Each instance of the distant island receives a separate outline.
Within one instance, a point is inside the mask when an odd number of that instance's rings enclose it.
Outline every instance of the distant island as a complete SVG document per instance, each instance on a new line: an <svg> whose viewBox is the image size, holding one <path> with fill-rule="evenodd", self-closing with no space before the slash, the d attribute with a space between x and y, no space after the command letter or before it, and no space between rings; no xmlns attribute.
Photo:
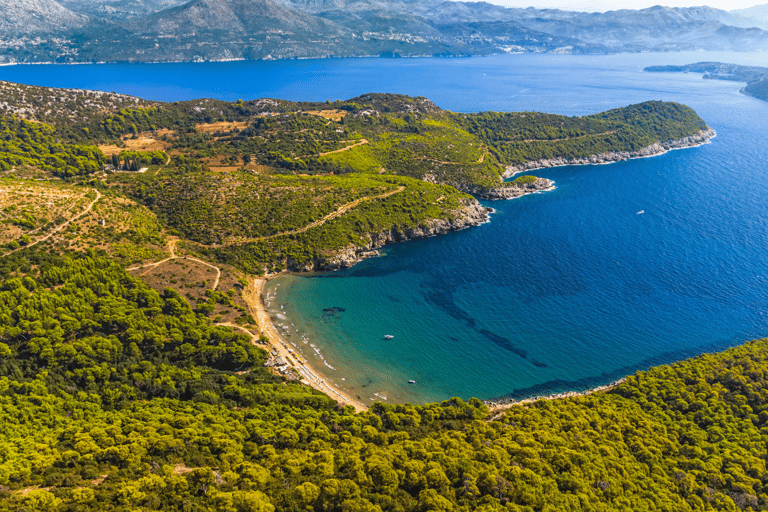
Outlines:
<svg viewBox="0 0 768 512"><path fill-rule="evenodd" d="M700 62L693 64L678 66L673 65L661 66L652 66L644 69L648 72L683 72L702 73L704 79L725 80L743 82L747 84L740 92L768 102L768 68L713 62Z"/></svg>
<svg viewBox="0 0 768 512"><path fill-rule="evenodd" d="M622 9L601 13L551 9L508 8L484 2L450 2L435 0L111 0L0 0L0 63L182 62L362 57L444 57L518 53L596 54L657 51L762 51L768 43L768 25L759 18L706 7L674 8L657 6L640 10Z"/></svg>

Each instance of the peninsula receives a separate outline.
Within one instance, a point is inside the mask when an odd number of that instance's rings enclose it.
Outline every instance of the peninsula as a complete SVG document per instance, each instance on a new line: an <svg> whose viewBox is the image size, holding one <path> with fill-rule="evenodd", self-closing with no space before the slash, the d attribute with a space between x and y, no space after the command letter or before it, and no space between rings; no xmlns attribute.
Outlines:
<svg viewBox="0 0 768 512"><path fill-rule="evenodd" d="M581 501L645 508L649 490L672 509L701 509L714 499L756 507L765 493L759 475L766 444L760 426L758 367L765 366L765 341L633 376L606 392L492 413L481 400L449 399L437 405L374 404L368 409L330 384L282 339L263 308L263 279L280 272L341 268L371 255L385 243L440 234L485 222L489 214L477 199L504 199L551 189L553 182L527 174L505 182L509 174L525 167L635 158L702 143L714 134L690 108L674 103L649 102L578 118L536 113L452 113L423 98L373 93L341 102L307 103L267 99L231 103L211 100L167 104L96 92L48 89L2 83L0 127L0 244L0 392L3 457L0 461L0 509L61 510L361 510L480 510L568 508ZM634 462L620 476L607 469L630 459ZM707 437L714 417L722 427L716 441ZM703 463L704 452L724 462L716 467Z"/></svg>
<svg viewBox="0 0 768 512"><path fill-rule="evenodd" d="M745 82L746 86L739 91L742 93L768 102L768 68L715 62L700 62L693 64L678 66L671 65L663 66L653 66L645 68L645 72L670 72L701 73L704 79L724 80L741 82Z"/></svg>

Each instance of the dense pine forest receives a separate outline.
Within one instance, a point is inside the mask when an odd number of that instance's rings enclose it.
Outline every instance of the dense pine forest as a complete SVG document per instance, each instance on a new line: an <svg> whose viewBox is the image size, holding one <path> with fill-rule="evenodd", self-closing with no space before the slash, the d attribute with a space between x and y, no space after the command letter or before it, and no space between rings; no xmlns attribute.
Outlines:
<svg viewBox="0 0 768 512"><path fill-rule="evenodd" d="M338 103L296 103L273 100L155 104L121 97L3 85L6 114L0 121L0 420L0 510L27 511L365 511L767 510L768 400L764 384L768 363L768 340L753 341L727 351L641 372L606 392L491 411L481 400L452 398L431 405L375 404L362 414L266 364L273 356L248 301L254 276L289 268L306 270L384 243L468 226L486 219L474 196L492 189L521 189L541 182L533 175L502 183L505 166L555 155L588 156L607 151L627 151L693 135L707 126L683 105L651 102L578 119L537 113L458 114L441 110L427 99L388 95L368 95ZM85 97L90 104L73 117L51 105L77 105Z"/></svg>
<svg viewBox="0 0 768 512"><path fill-rule="evenodd" d="M94 253L59 258L35 250L5 260L0 291L2 306L0 389L3 458L0 464L0 507L5 510L680 510L761 510L767 506L766 475L768 399L765 386L768 340L755 341L730 350L639 373L608 393L535 403L493 416L479 400L452 399L424 406L376 404L362 415L303 385L273 376L262 365L266 355L243 335L216 326L171 288L158 294L112 261ZM19 269L27 264L36 268L18 278Z"/></svg>

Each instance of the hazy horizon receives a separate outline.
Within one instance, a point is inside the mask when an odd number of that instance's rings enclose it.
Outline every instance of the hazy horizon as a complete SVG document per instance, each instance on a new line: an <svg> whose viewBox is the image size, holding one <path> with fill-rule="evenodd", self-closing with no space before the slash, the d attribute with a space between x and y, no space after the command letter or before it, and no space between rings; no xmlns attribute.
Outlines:
<svg viewBox="0 0 768 512"><path fill-rule="evenodd" d="M704 5L728 11L762 5L759 1L751 0L710 0L705 3L701 2L680 0L669 0L662 2L650 0L627 0L620 2L608 0L579 0L573 1L551 0L489 0L495 4L510 7L524 7L549 8L573 11L601 12L613 10L628 9L641 9L659 5L671 7L691 7Z"/></svg>

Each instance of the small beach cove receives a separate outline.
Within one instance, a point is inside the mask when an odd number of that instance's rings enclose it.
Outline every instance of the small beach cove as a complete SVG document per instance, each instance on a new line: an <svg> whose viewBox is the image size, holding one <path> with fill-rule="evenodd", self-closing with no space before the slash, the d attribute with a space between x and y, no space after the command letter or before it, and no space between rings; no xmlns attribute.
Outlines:
<svg viewBox="0 0 768 512"><path fill-rule="evenodd" d="M325 393L343 405L351 405L359 412L366 410L368 404L366 404L325 378L323 374L315 369L315 366L307 362L281 333L277 326L264 306L264 288L268 278L254 278L252 288L244 290L243 296L251 309L258 323L262 330L262 334L268 337L270 341L271 352L279 355L300 374L302 382L315 388Z"/></svg>
<svg viewBox="0 0 768 512"><path fill-rule="evenodd" d="M358 410L363 410L374 401L419 402L419 393L411 391L417 389L418 381L411 378L398 382L393 379L395 365L372 374L358 375L359 359L352 357L353 363L345 362L343 357L332 359L332 364L317 345L332 346L332 342L322 339L305 324L300 329L286 314L285 304L277 300L281 285L285 284L289 289L295 284L287 277L288 273L283 272L266 278L257 278L255 284L257 293L245 298L257 313L258 321L271 340L274 350L286 359L303 377L302 381L328 394L342 403L352 405ZM712 129L685 140L655 145L631 154L598 155L593 162L572 162L569 166L598 165L620 161L647 158L662 155L672 150L694 148L709 142L716 134ZM623 377L609 384L586 388L582 384L554 389L550 394L538 395L522 398L515 396L506 396L486 400L487 405L494 410L503 410L514 405L523 405L541 399L557 399L607 391L623 381ZM327 324L340 320L348 308L339 306L331 306L322 309L320 321ZM523 195L551 192L556 188L554 182L547 180L548 186L528 189ZM568 167L568 162L535 162L535 170L553 167ZM293 274L306 278L329 278L335 275L327 272L315 274ZM398 344L394 335L384 334L378 342L384 344ZM367 370L377 365L376 361L368 361L361 366ZM510 178L527 171L518 169L511 173ZM524 358L528 356L524 351L511 349ZM264 287L270 280L275 280L267 292ZM337 370L338 364L346 368L342 373ZM543 363L534 362L534 366L545 367ZM330 358L338 354L332 348ZM405 379L406 374L396 378Z"/></svg>

